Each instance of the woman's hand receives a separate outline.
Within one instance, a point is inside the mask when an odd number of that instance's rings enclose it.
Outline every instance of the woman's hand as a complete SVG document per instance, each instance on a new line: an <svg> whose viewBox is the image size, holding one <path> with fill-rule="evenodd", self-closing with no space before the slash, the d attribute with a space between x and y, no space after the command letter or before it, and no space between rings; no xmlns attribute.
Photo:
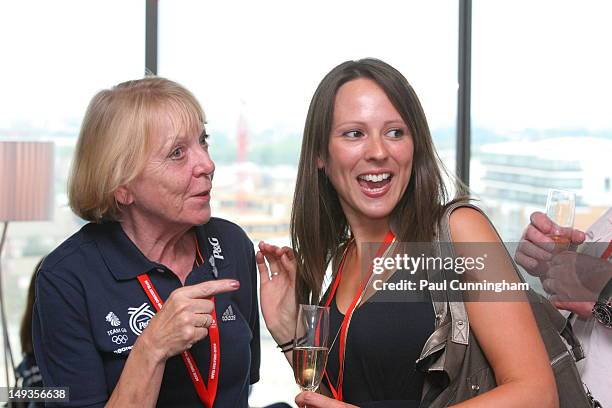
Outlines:
<svg viewBox="0 0 612 408"><path fill-rule="evenodd" d="M260 303L266 326L277 343L281 344L289 341L294 337L296 318L295 289L296 268L296 262L293 250L288 247L280 247L260 241L256 259L257 265L260 275Z"/></svg>
<svg viewBox="0 0 612 408"><path fill-rule="evenodd" d="M355 407L354 405L348 404L320 394L313 392L308 391L304 391L297 395L295 399L295 403L300 407L317 408L344 408Z"/></svg>
<svg viewBox="0 0 612 408"><path fill-rule="evenodd" d="M194 285L182 287L172 292L160 311L151 319L147 327L138 339L145 344L149 352L158 353L156 356L159 361L164 361L190 348L193 344L208 336L208 329L213 322L212 313L214 305L210 299L213 295L237 290L240 285L237 280L224 279L216 281L209 281Z"/></svg>

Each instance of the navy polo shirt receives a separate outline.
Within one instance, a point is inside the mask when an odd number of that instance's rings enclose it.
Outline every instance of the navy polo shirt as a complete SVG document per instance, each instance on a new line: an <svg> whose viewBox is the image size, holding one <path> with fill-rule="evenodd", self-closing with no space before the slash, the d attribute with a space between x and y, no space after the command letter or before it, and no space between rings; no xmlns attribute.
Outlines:
<svg viewBox="0 0 612 408"><path fill-rule="evenodd" d="M180 281L166 266L149 261L127 236L119 223L87 224L45 258L36 281L36 300L33 313L33 339L35 355L46 387L70 386L70 406L104 406L116 385L132 346L156 311L137 279L137 275L147 272L162 299L166 300L172 291L182 286ZM205 262L188 274L185 284L191 285L217 278L232 278L240 281L240 290L215 296L217 318L220 331L220 355L219 382L215 407L248 407L248 386L259 380L260 348L256 271L253 245L243 231L233 223L212 217L207 224L195 228L199 246ZM166 363L157 406L202 407L201 403L186 370L182 357L178 355L168 359ZM193 345L191 351L202 375L207 382L210 356L210 341L207 337Z"/></svg>

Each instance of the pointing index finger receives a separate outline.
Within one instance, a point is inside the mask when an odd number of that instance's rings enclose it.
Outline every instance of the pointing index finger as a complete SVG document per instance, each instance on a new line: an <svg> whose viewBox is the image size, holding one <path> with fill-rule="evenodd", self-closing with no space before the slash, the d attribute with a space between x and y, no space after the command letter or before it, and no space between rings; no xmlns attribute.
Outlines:
<svg viewBox="0 0 612 408"><path fill-rule="evenodd" d="M187 286L183 288L183 295L193 299L204 298L208 298L217 294L229 292L237 290L240 286L239 281L231 279L222 279L218 280L213 280L204 282L194 285Z"/></svg>

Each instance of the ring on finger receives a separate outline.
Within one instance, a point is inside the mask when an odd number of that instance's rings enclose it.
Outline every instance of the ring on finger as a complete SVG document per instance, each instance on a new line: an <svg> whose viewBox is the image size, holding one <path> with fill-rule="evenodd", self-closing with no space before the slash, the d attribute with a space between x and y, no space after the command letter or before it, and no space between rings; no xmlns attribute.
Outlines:
<svg viewBox="0 0 612 408"><path fill-rule="evenodd" d="M277 271L273 271L271 275L274 276L278 276L279 274L279 272Z"/></svg>
<svg viewBox="0 0 612 408"><path fill-rule="evenodd" d="M211 322L210 315L207 314L203 316L205 320L202 322L196 322L195 327L202 328L206 328L210 326Z"/></svg>

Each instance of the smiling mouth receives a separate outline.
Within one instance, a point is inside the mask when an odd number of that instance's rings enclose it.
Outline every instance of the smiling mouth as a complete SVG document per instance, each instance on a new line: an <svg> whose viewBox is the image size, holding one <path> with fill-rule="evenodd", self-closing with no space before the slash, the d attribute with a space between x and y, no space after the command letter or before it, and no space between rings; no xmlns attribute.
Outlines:
<svg viewBox="0 0 612 408"><path fill-rule="evenodd" d="M368 173L362 174L357 177L357 181L362 188L368 192L374 193L383 191L385 188L391 181L393 177L393 173L386 172L384 173Z"/></svg>

